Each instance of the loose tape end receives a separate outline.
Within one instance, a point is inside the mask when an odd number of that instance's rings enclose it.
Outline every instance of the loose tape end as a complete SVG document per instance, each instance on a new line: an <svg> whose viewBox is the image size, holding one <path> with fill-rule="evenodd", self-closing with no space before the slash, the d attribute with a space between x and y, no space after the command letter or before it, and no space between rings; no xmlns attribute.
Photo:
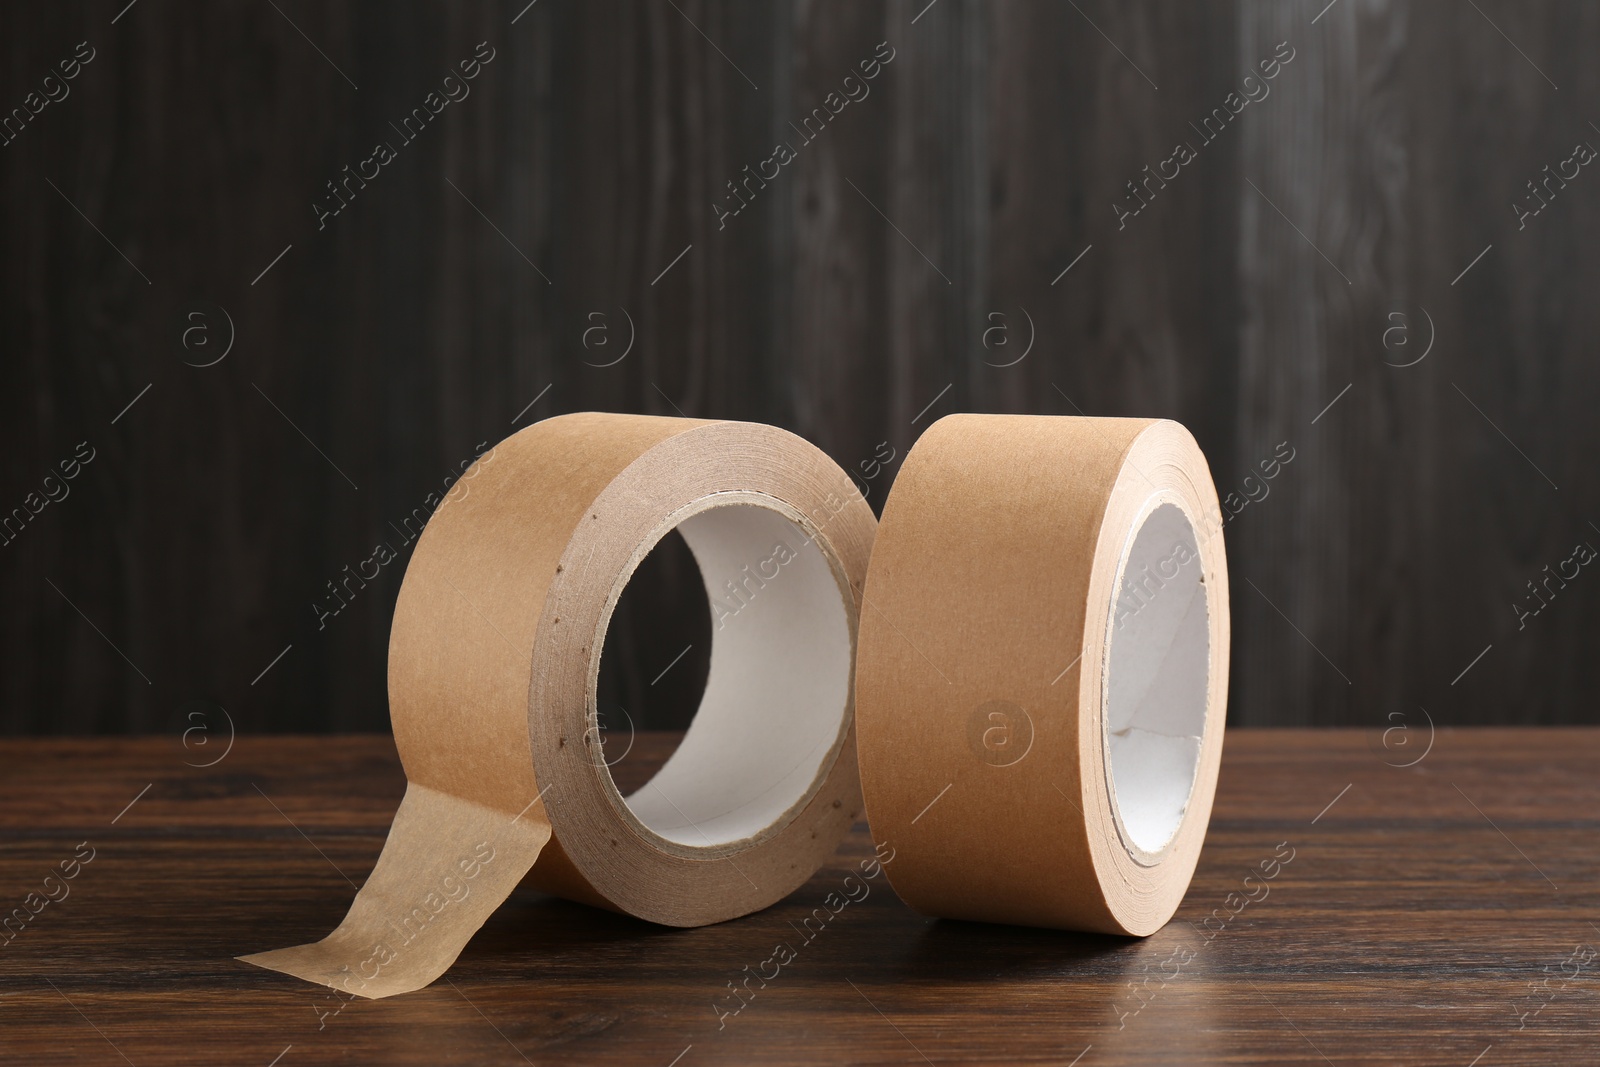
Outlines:
<svg viewBox="0 0 1600 1067"><path fill-rule="evenodd" d="M409 784L378 862L338 928L319 942L237 957L242 961L370 1000L418 990L435 981L452 965L468 942L531 869L552 832L540 805L515 815L413 783ZM455 848L440 848L441 842L456 842Z"/></svg>

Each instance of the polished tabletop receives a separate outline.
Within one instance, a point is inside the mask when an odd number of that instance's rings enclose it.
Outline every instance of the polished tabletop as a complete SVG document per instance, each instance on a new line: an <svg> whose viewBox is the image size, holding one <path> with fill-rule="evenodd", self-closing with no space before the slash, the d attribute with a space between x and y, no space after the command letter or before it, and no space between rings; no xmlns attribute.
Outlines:
<svg viewBox="0 0 1600 1067"><path fill-rule="evenodd" d="M782 903L754 916L701 929L671 930L521 889L495 914L443 979L423 991L381 1001L356 1000L236 961L236 955L318 939L336 924L377 857L405 781L388 736L237 737L223 758L174 737L0 741L0 909L16 917L0 936L0 1062L35 1064L643 1064L684 1067L712 1064L1433 1064L1457 1067L1600 1062L1600 729L1438 730L1418 723L1400 731L1230 731L1212 824L1193 884L1173 923L1145 940L927 919L901 904L883 878L855 883L844 906L837 892L874 850L866 823L858 823L830 863ZM624 787L642 782L671 749L676 736L641 734L614 773ZM781 943L794 957L770 983L741 984ZM829 898L838 906L824 927L798 925Z"/></svg>

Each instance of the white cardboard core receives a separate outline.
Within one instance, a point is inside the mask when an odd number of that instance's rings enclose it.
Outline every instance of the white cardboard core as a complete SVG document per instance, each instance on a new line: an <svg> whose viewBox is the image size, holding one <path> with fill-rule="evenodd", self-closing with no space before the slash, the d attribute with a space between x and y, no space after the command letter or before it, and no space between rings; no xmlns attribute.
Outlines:
<svg viewBox="0 0 1600 1067"><path fill-rule="evenodd" d="M1175 504L1162 503L1149 512L1129 546L1111 621L1105 711L1112 802L1130 844L1148 855L1158 853L1169 843L1179 828L1195 780L1205 723L1210 653L1206 587L1193 527L1185 513Z"/></svg>
<svg viewBox="0 0 1600 1067"><path fill-rule="evenodd" d="M687 847L724 845L763 834L811 794L843 734L851 684L851 629L840 587L824 554L795 523L777 511L749 504L728 504L695 513L676 526L698 561L712 614L711 664L702 700L683 741L653 779L624 801L635 817L657 835Z"/></svg>

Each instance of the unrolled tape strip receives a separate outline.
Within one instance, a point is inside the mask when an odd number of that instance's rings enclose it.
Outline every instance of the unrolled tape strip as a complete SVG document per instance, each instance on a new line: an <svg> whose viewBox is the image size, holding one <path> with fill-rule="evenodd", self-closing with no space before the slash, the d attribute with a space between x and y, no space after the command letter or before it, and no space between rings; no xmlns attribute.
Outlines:
<svg viewBox="0 0 1600 1067"><path fill-rule="evenodd" d="M1228 583L1216 494L1204 457L1185 428L1166 420L950 415L927 430L905 459L884 507L864 592L857 665L858 753L868 817L874 837L896 849L890 883L913 908L937 916L1138 935L1153 933L1172 916L1190 882L1209 820L1222 744L1229 656Z"/></svg>
<svg viewBox="0 0 1600 1067"><path fill-rule="evenodd" d="M442 975L477 930L520 882L667 925L694 926L730 919L770 905L799 886L828 859L861 810L852 709L852 676L859 598L874 534L874 517L846 474L817 449L783 430L752 424L589 413L563 416L532 425L502 442L465 474L470 486L433 514L407 568L391 630L388 683L392 723L408 786L379 860L339 927L321 942L243 957L246 961L372 999L421 988ZM646 786L624 798L603 760L596 718L596 684L607 625L622 588L648 550L674 528L687 540L701 570L714 615L710 671L700 707L680 747Z"/></svg>

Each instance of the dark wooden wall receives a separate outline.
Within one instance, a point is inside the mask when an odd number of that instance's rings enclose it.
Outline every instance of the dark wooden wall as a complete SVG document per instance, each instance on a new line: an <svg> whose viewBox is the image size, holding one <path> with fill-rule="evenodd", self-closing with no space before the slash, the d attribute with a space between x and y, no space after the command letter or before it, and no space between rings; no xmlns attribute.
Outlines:
<svg viewBox="0 0 1600 1067"><path fill-rule="evenodd" d="M1386 726L1426 710L1437 723L1594 721L1600 581L1585 570L1520 625L1514 606L1582 540L1600 547L1600 494L1595 483L1600 177L1585 166L1521 227L1511 205L1583 140L1600 146L1600 10L1587 5L1320 0L1160 3L853 0L755 4L684 1L416 4L114 1L9 6L0 15L0 107L15 108L85 39L95 58L0 151L2 514L19 505L85 440L95 458L0 551L0 730L17 733L176 730L197 700L222 705L242 730L383 729L386 628L406 554L320 628L313 604L435 491L462 461L526 421L585 408L750 419L785 425L854 469L886 440L899 456L937 416L956 410L1170 416L1194 430L1226 495L1286 441L1296 457L1226 527L1234 594L1233 722ZM632 588L606 657L606 695L646 724L680 721L704 665L704 607L680 549ZM728 181L762 160L883 41L895 58L739 215L718 221ZM390 129L484 40L495 57L410 145ZM1210 144L1192 130L1283 41L1295 57ZM383 139L398 156L320 231L312 204ZM1197 157L1120 228L1114 204L1182 140ZM686 642L697 647L659 686L649 682ZM879 507L897 462L867 485Z"/></svg>

